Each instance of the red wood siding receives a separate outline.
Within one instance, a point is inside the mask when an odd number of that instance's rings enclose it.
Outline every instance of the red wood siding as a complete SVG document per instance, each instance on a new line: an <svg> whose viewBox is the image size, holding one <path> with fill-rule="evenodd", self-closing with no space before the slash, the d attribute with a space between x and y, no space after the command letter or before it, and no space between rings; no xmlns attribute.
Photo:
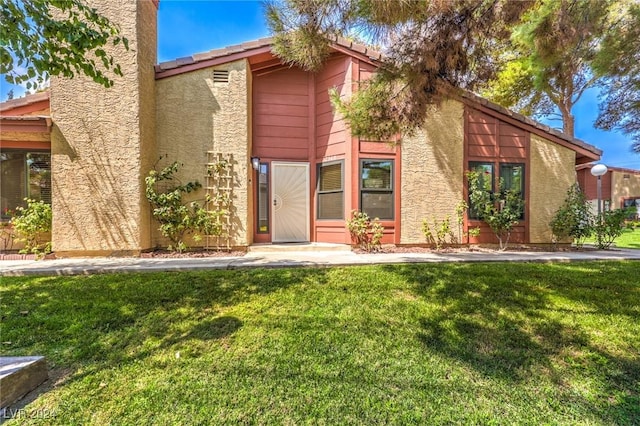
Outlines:
<svg viewBox="0 0 640 426"><path fill-rule="evenodd" d="M295 68L290 68L254 77L253 82L253 155L265 158L284 160L308 160L309 133L309 103L308 84L309 74Z"/></svg>
<svg viewBox="0 0 640 426"><path fill-rule="evenodd" d="M588 200L593 200L597 199L597 178L590 173L590 168L586 168L577 171L577 180L581 188L584 192ZM605 200L610 200L612 195L611 193L612 185L612 172L608 171L601 179L602 199Z"/></svg>
<svg viewBox="0 0 640 426"><path fill-rule="evenodd" d="M347 90L347 73L349 65L349 59L343 55L328 61L325 66L316 76L315 94L316 98L315 102L316 112L316 158L320 160L325 158L345 155L348 131L343 120L337 116L331 104L329 96L329 90L334 88L344 95Z"/></svg>
<svg viewBox="0 0 640 426"><path fill-rule="evenodd" d="M528 155L530 135L527 131L483 112L467 107L465 115L466 119L465 128L465 156L464 167L468 168L471 161L485 162L494 164L496 180L498 179L500 163L523 163L525 167L525 214L524 219L512 232L510 241L517 243L524 243L528 241L529 215L528 207L529 203L529 191L530 171ZM498 243L497 239L487 224L478 220L467 219L465 224L466 229L480 227L480 235L476 238L470 238L471 243L483 243L487 244ZM468 191L465 183L464 197L468 199Z"/></svg>

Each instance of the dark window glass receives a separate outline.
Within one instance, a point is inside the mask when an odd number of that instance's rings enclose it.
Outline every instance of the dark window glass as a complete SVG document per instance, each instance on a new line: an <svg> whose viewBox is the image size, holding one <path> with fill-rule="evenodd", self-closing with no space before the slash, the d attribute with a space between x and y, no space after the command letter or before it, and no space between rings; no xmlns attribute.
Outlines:
<svg viewBox="0 0 640 426"><path fill-rule="evenodd" d="M372 218L387 219L394 219L394 203L393 160L361 160L361 166L360 192L361 194L361 210Z"/></svg>
<svg viewBox="0 0 640 426"><path fill-rule="evenodd" d="M268 184L269 186L268 168L268 164L261 163L258 172L257 198L258 210L257 233L269 233L269 193Z"/></svg>
<svg viewBox="0 0 640 426"><path fill-rule="evenodd" d="M516 164L504 163L500 165L500 178L502 179L504 186L504 190L510 190L518 192L524 201L524 164ZM520 218L520 219L524 219L524 209Z"/></svg>
<svg viewBox="0 0 640 426"><path fill-rule="evenodd" d="M493 163L470 162L469 167L471 171L478 173L478 177L480 186L485 190L489 192L493 192L494 190L495 175L494 174L494 167ZM469 198L469 219L478 219L479 215L473 206ZM469 187L469 193L471 190Z"/></svg>
<svg viewBox="0 0 640 426"><path fill-rule="evenodd" d="M504 181L504 190L513 190L519 192L523 198L524 196L524 164L500 164L500 178Z"/></svg>
<svg viewBox="0 0 640 426"><path fill-rule="evenodd" d="M343 162L321 164L319 165L318 178L318 219L344 219L344 201L343 178Z"/></svg>
<svg viewBox="0 0 640 426"><path fill-rule="evenodd" d="M0 213L3 219L9 219L18 206L27 206L23 199L28 198L41 201L51 204L51 155L47 152L32 152L21 150L11 150L0 153Z"/></svg>

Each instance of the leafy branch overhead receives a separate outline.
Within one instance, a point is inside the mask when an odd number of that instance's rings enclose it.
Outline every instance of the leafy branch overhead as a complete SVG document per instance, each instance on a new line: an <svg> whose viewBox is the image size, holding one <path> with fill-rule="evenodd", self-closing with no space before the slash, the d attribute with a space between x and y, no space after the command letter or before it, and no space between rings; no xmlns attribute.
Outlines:
<svg viewBox="0 0 640 426"><path fill-rule="evenodd" d="M332 101L347 121L355 135L378 140L391 140L399 133L410 134L424 123L430 104L436 104L462 90L476 91L502 105L534 117L558 116L562 120L564 132L573 138L574 126L573 107L588 88L599 86L604 93L596 126L608 129L618 129L637 138L636 149L640 152L640 6L636 0L450 0L446 1L366 0L275 0L267 6L268 21L275 36L275 52L286 62L308 70L318 70L329 56L330 41L342 36L352 40L365 40L371 45L378 45L383 55L376 75L349 98L333 93Z"/></svg>
<svg viewBox="0 0 640 426"><path fill-rule="evenodd" d="M89 6L82 0L3 0L0 4L0 70L8 84L25 84L27 89L36 89L42 86L49 76L61 76L70 78L82 74L106 87L111 87L114 83L110 74L123 76L120 66L109 52L109 45L118 46L128 50L128 40L121 36L118 26Z"/></svg>
<svg viewBox="0 0 640 426"><path fill-rule="evenodd" d="M365 85L350 99L333 99L357 135L373 139L390 140L398 130L408 134L424 122L429 104L438 103L460 88L473 90L479 82L485 81L495 74L495 51L505 37L508 26L518 21L521 15L532 6L534 2L502 0L408 1L353 1L329 0L305 1L292 0L284 2L273 2L266 7L270 26L275 35L275 52L287 62L308 70L318 70L328 56L330 40L338 36L368 40L383 47L384 56L378 72L371 82ZM373 106L371 115L366 113L366 109Z"/></svg>
<svg viewBox="0 0 640 426"><path fill-rule="evenodd" d="M284 2L273 2L266 7L270 26L275 35L275 52L286 61L308 70L317 70L328 55L329 40L337 36L366 39L383 47L384 59L373 81L363 87L350 99L334 99L357 135L374 139L391 139L397 130L409 133L424 122L428 105L440 102L452 91L460 88L473 90L477 85L495 75L496 53L505 40L509 25L517 22L521 15L532 6L534 2L501 0L413 1L361 1L345 2L340 0L310 1L291 0ZM365 109L371 106L373 113L367 116Z"/></svg>

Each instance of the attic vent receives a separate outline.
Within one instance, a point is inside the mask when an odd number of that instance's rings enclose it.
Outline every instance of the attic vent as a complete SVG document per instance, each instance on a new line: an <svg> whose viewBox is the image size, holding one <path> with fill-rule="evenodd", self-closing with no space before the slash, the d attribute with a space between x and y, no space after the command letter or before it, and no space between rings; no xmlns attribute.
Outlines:
<svg viewBox="0 0 640 426"><path fill-rule="evenodd" d="M228 83L229 81L229 71L225 70L214 70L213 73L213 82L216 83Z"/></svg>
<svg viewBox="0 0 640 426"><path fill-rule="evenodd" d="M625 179L630 179L630 174L624 174L623 177Z"/></svg>

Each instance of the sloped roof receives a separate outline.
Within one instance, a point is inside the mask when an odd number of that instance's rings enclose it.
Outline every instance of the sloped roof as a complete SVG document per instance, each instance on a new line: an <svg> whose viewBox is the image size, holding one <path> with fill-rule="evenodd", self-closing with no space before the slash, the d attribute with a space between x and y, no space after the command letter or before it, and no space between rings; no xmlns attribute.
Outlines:
<svg viewBox="0 0 640 426"><path fill-rule="evenodd" d="M274 37L267 37L227 47L216 49L169 61L156 64L156 78L165 78L170 76L246 58L263 53L270 52ZM523 115L514 112L468 91L462 91L462 98L473 105L479 105L535 129L560 141L569 147L587 153L588 158L595 159L602 155L602 150L579 139L570 137L559 131ZM333 49L349 55L364 58L374 65L383 59L383 55L374 49L361 44L355 43L345 38L337 37L331 40Z"/></svg>
<svg viewBox="0 0 640 426"><path fill-rule="evenodd" d="M623 173L627 173L640 175L640 170L620 167L608 166L607 167L608 171L615 171ZM576 170L590 169L592 167L597 163L591 163L581 164L576 166Z"/></svg>
<svg viewBox="0 0 640 426"><path fill-rule="evenodd" d="M157 73L196 64L203 64L203 67L211 66L205 62L217 59L234 56L232 60L236 60L238 55L246 54L261 48L266 48L270 51L274 38L272 37L257 39L258 40L249 41L236 45L229 46L200 53L157 64L155 68ZM356 43L342 37L336 37L331 40L334 47L347 49L357 54L364 55L374 61L378 61L382 58L382 54L364 45Z"/></svg>
<svg viewBox="0 0 640 426"><path fill-rule="evenodd" d="M0 103L0 113L2 113L14 109L34 104L42 101L46 101L50 99L50 93L47 89L46 91L40 92L34 94L30 94L23 97L9 100Z"/></svg>

